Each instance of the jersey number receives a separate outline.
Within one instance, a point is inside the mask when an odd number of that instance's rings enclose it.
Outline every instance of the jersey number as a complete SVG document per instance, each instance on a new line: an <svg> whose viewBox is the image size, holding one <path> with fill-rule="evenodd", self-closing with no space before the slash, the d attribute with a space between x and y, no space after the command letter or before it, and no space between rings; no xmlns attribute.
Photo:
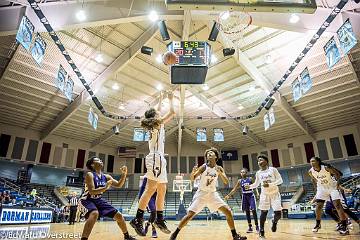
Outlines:
<svg viewBox="0 0 360 240"><path fill-rule="evenodd" d="M208 179L206 185L207 186L208 186L215 180L213 179Z"/></svg>
<svg viewBox="0 0 360 240"><path fill-rule="evenodd" d="M324 179L326 180L320 180L320 183L323 185L328 184L328 180Z"/></svg>

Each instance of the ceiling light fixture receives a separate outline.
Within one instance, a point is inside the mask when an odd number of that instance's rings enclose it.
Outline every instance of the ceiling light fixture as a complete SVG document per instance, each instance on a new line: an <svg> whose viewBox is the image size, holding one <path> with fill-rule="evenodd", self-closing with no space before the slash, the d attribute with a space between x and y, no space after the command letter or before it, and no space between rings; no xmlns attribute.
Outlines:
<svg viewBox="0 0 360 240"><path fill-rule="evenodd" d="M238 110L243 110L244 108L244 106L240 104L238 106Z"/></svg>
<svg viewBox="0 0 360 240"><path fill-rule="evenodd" d="M162 91L163 90L163 86L160 84L158 84L156 88L158 91Z"/></svg>
<svg viewBox="0 0 360 240"><path fill-rule="evenodd" d="M209 90L209 86L207 84L203 84L202 89L205 91Z"/></svg>
<svg viewBox="0 0 360 240"><path fill-rule="evenodd" d="M156 60L158 63L162 63L163 61L162 55L160 54L158 54L156 58Z"/></svg>
<svg viewBox="0 0 360 240"><path fill-rule="evenodd" d="M211 55L211 63L216 63L218 59L217 58L215 55Z"/></svg>
<svg viewBox="0 0 360 240"><path fill-rule="evenodd" d="M227 20L230 16L230 12L229 11L225 11L225 12L220 13L220 18L223 20Z"/></svg>
<svg viewBox="0 0 360 240"><path fill-rule="evenodd" d="M115 90L119 90L120 86L116 83L112 85L112 89Z"/></svg>
<svg viewBox="0 0 360 240"><path fill-rule="evenodd" d="M297 14L293 13L294 14L291 14L289 21L289 22L293 24L297 23L300 19L300 18Z"/></svg>
<svg viewBox="0 0 360 240"><path fill-rule="evenodd" d="M266 64L270 64L273 63L273 59L271 54L267 54L265 57L265 62Z"/></svg>
<svg viewBox="0 0 360 240"><path fill-rule="evenodd" d="M117 107L121 110L125 110L125 106L124 103L120 103L119 107Z"/></svg>
<svg viewBox="0 0 360 240"><path fill-rule="evenodd" d="M250 92L255 91L256 87L253 85L249 87L249 91L252 91Z"/></svg>
<svg viewBox="0 0 360 240"><path fill-rule="evenodd" d="M159 18L159 17L156 11L154 10L150 11L150 12L148 16L149 19L153 22L157 21Z"/></svg>
<svg viewBox="0 0 360 240"><path fill-rule="evenodd" d="M103 56L100 52L95 58L95 60L99 63L103 62L104 58L103 60Z"/></svg>
<svg viewBox="0 0 360 240"><path fill-rule="evenodd" d="M76 18L80 21L85 21L87 17L85 11L82 9L80 10L76 13Z"/></svg>

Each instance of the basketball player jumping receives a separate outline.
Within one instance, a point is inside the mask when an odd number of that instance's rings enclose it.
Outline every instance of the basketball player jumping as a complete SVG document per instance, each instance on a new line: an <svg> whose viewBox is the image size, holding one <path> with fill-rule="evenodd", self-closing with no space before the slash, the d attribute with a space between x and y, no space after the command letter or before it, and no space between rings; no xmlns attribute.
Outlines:
<svg viewBox="0 0 360 240"><path fill-rule="evenodd" d="M256 178L254 183L249 185L245 185L246 190L257 188L261 183L261 191L259 203L259 208L261 211L260 220L260 224L259 239L265 239L265 233L264 226L267 216L270 207L272 207L274 214L274 218L272 221L272 226L271 228L272 232L276 232L277 228L277 224L281 216L281 212L282 208L281 203L281 197L278 185L281 185L283 182L282 178L277 169L269 166L268 160L267 156L259 155L258 158L258 163L260 170L256 172Z"/></svg>
<svg viewBox="0 0 360 240"><path fill-rule="evenodd" d="M103 163L100 159L96 157L92 157L87 161L86 166L90 171L86 174L85 181L85 187L84 192L80 200L83 207L85 207L87 210L86 216L87 220L84 227L81 240L87 240L91 232L93 227L99 216L102 217L106 216L114 219L122 231L124 235L124 240L135 240L128 232L125 221L121 213L102 198L102 194L112 186L118 188L122 187L125 182L127 173L127 167L123 166L121 169L122 178L118 181L111 177L110 175L102 173Z"/></svg>
<svg viewBox="0 0 360 240"><path fill-rule="evenodd" d="M321 219L322 211L325 201L331 198L340 219L340 225L339 232L341 235L345 235L350 234L346 224L347 219L341 204L340 200L341 198L339 190L337 188L338 183L334 184L332 177L333 175L338 182L342 174L338 170L327 164L324 164L319 157L314 157L309 161L312 167L309 171L310 176L316 189L316 194L315 198L316 204L316 224L314 228L313 227L313 232L317 232L321 227Z"/></svg>
<svg viewBox="0 0 360 240"><path fill-rule="evenodd" d="M179 224L178 228L171 234L170 240L175 240L177 236L181 229L185 227L188 222L205 207L209 208L211 212L217 211L218 210L225 214L226 218L232 234L233 240L244 240L248 238L242 237L237 233L235 228L234 221L231 211L228 206L220 197L216 190L216 184L219 176L226 186L229 181L222 167L217 165L216 163L220 156L218 151L216 148L212 148L205 151L205 158L207 159L207 163L198 168L195 166L192 172L190 177L192 181L200 175L200 183L197 191L194 196L192 201L188 209L187 215L183 217Z"/></svg>
<svg viewBox="0 0 360 240"><path fill-rule="evenodd" d="M154 222L156 218L156 199L157 193L155 192L151 197L149 202L147 208L150 213L150 217L149 218L145 225L144 234L145 235L146 235L151 224L152 228L152 238L157 238L157 232L154 226ZM140 199L145 190L147 182L147 178L145 176L139 191L139 199Z"/></svg>
<svg viewBox="0 0 360 240"><path fill-rule="evenodd" d="M173 96L172 92L168 93L168 96L170 104L170 108L168 113L164 117L160 117L163 95L161 91L157 111L153 107L145 112L145 118L141 122L142 127L150 131L149 150L150 151L145 160L147 172L146 171L147 182L145 190L139 201L139 206L135 218L130 221L131 225L139 235L144 236L143 219L145 209L154 193L157 192L156 203L156 219L153 224L166 234L172 233L167 227L163 215L164 204L167 184L166 160L164 156L165 132L164 125L172 119L175 114L173 104Z"/></svg>
<svg viewBox="0 0 360 240"><path fill-rule="evenodd" d="M254 192L253 190L246 190L244 187L253 183L253 178L247 176L248 170L245 168L240 171L240 175L241 177L236 184L229 194L225 196L225 200L228 200L241 186L242 196L242 210L245 211L248 223L249 229L248 227L247 233L249 233L253 232L253 230L251 222L251 216L250 211L251 211L253 215L256 228L256 231L259 232L258 219L256 209L256 201L255 197ZM256 194L258 194L256 189L255 189Z"/></svg>

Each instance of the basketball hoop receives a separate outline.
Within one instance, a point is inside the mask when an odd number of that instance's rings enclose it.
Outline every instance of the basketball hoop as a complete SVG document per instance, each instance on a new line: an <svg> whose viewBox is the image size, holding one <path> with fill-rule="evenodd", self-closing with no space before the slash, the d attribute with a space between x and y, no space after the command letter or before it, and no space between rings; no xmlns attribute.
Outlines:
<svg viewBox="0 0 360 240"><path fill-rule="evenodd" d="M190 180L173 180L173 192L179 192L180 194L180 204L184 203L183 202L184 194L186 192L192 192L192 184Z"/></svg>
<svg viewBox="0 0 360 240"><path fill-rule="evenodd" d="M226 11L219 14L219 16L217 20L217 26L220 32L222 32L226 38L230 40L234 45L236 47L238 46L238 42L243 36L244 31L252 24L252 17L249 13L245 12Z"/></svg>

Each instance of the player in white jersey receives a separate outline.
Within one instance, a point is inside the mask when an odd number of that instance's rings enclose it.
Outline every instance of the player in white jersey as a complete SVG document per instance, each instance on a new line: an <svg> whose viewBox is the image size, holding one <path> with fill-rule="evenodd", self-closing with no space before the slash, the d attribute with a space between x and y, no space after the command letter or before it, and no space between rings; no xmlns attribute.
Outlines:
<svg viewBox="0 0 360 240"><path fill-rule="evenodd" d="M278 185L281 185L283 182L282 178L277 169L269 166L268 159L266 156L260 155L258 157L258 163L260 170L256 172L255 181L253 184L247 186L248 189L255 189L261 185L261 191L258 208L261 210L260 221L260 225L259 238L264 240L265 236L264 224L266 220L269 209L272 207L274 214L274 218L272 221L272 226L271 228L272 232L276 232L277 228L277 224L281 216L281 212L282 208L281 203L281 197Z"/></svg>
<svg viewBox="0 0 360 240"><path fill-rule="evenodd" d="M243 240L248 239L239 235L236 231L233 217L230 208L221 198L216 190L216 184L219 176L226 186L229 181L222 167L217 165L216 163L219 158L220 154L216 148L212 148L205 151L205 158L207 159L207 163L203 165L199 168L195 167L193 169L190 177L193 182L200 175L200 183L197 191L194 196L192 201L188 209L187 215L183 217L179 224L178 228L171 234L170 240L176 240L177 236L181 229L185 227L188 222L205 207L209 208L211 212L220 211L225 214L228 224L232 234L233 240Z"/></svg>
<svg viewBox="0 0 360 240"><path fill-rule="evenodd" d="M163 95L161 91L157 111L153 107L145 112L145 118L141 122L141 126L150 132L149 147L149 153L146 157L145 161L147 172L146 171L147 182L146 187L144 192L139 200L139 206L135 218L130 221L130 224L140 236L145 236L143 224L143 219L144 213L149 202L154 193L157 192L156 201L156 219L154 223L155 226L165 233L169 234L170 232L166 225L163 217L163 213L166 190L167 183L166 160L164 156L165 133L164 124L171 120L175 114L173 104L173 96L172 92L167 93L170 104L170 108L168 113L162 117L160 117Z"/></svg>
<svg viewBox="0 0 360 240"><path fill-rule="evenodd" d="M334 184L332 176L338 181L342 175L338 170L327 164L324 164L319 157L313 157L309 160L312 167L308 172L316 189L316 194L315 198L316 204L316 224L314 228L313 227L313 232L317 232L321 227L321 217L325 201L331 198L340 218L340 222L341 226L338 232L342 235L346 235L350 233L347 227L347 218L341 204L341 198L339 190L337 188L338 184Z"/></svg>

